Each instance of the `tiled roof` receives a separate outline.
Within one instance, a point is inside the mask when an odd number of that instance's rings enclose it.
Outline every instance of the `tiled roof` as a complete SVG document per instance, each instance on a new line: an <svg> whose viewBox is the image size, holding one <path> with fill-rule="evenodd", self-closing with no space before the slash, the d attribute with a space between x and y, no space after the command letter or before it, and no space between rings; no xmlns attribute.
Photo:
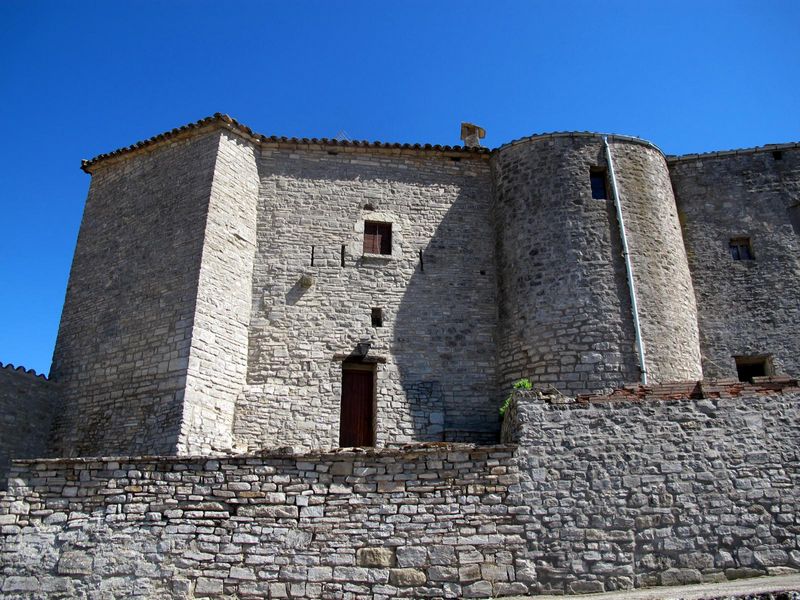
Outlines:
<svg viewBox="0 0 800 600"><path fill-rule="evenodd" d="M354 141L325 138L306 138L267 136L256 133L250 128L225 114L216 113L210 116L116 150L98 155L91 159L82 161L81 168L88 173L94 165L110 158L117 157L159 144L159 143L216 126L233 130L257 143L326 146L336 147L392 149L474 154L488 154L490 149L482 147L472 147L425 144L391 143L376 141Z"/></svg>
<svg viewBox="0 0 800 600"><path fill-rule="evenodd" d="M683 155L668 155L667 159L669 163L700 159L720 157L725 156L753 154L758 152L779 151L791 149L800 148L800 142L791 142L779 144L771 144L749 148L716 151L712 151L704 153L695 153Z"/></svg>
<svg viewBox="0 0 800 600"><path fill-rule="evenodd" d="M216 127L221 127L234 131L256 143L281 145L338 147L356 149L380 149L422 151L476 155L486 155L505 148L530 141L560 137L592 137L605 135L593 132L560 132L536 134L511 141L496 148L474 147L424 144L395 143L376 141L354 141L325 138L305 138L270 136L259 134L226 114L216 113L210 116L116 150L98 155L91 159L82 161L81 168L88 173L93 166L108 159L121 156L154 146L160 143ZM675 162L721 156L798 148L800 143L775 144L746 149L718 151L699 154L675 155L665 156L670 163ZM660 150L651 142L637 137L612 134L608 134L609 139L639 143Z"/></svg>

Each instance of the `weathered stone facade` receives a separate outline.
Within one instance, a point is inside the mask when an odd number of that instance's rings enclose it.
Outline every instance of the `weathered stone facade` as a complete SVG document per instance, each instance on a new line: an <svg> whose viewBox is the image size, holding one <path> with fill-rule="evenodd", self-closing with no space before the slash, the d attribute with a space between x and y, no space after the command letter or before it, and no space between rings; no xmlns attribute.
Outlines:
<svg viewBox="0 0 800 600"><path fill-rule="evenodd" d="M265 138L227 117L217 116L85 163L93 178L52 368L64 405L52 447L55 456L152 453L177 454L251 450L282 445L308 449L339 446L343 372L358 362L373 373L374 401L370 442L379 446L421 441L493 442L500 427L496 409L513 381L523 377L570 394L605 392L641 378L642 360L650 383L702 379L703 373L728 376L736 372L734 356L766 357L774 374L798 372L798 235L790 223L798 202L798 147L785 144L777 155L763 149L722 156L667 158L649 142L623 136L608 136L631 267L625 266L613 193L594 199L589 173L611 174L602 136L590 133L537 135L489 151L479 147L440 147ZM388 252L364 252L365 222L392 228ZM742 234L754 237L756 261L733 261L726 243ZM635 285L644 357L637 351L629 278ZM370 344L366 359L355 351L362 341Z"/></svg>
<svg viewBox="0 0 800 600"><path fill-rule="evenodd" d="M728 579L800 569L800 516L798 512L800 392L796 381L743 384L630 387L611 396L573 399L554 394L518 393L506 417L504 436L516 444L499 446L433 444L391 449L299 454L269 453L237 457L163 457L16 461L7 494L0 497L0 588L5 598L129 597L164 598L469 598L535 593L577 593Z"/></svg>
<svg viewBox="0 0 800 600"><path fill-rule="evenodd" d="M711 377L736 377L733 356L760 356L768 358L775 373L797 374L800 370L800 337L794 328L800 323L800 149L793 147L787 150L776 149L759 152L724 153L670 159L670 170L697 297L704 374ZM748 238L752 243L753 260L732 260L728 247L732 238Z"/></svg>
<svg viewBox="0 0 800 600"><path fill-rule="evenodd" d="M488 162L479 158L454 162L446 157L396 154L386 156L312 149L290 152L279 149L262 149L259 163L260 183L258 242L253 280L253 310L250 321L250 358L247 387L237 410L235 436L243 445L284 444L309 447L337 447L343 361L362 338L372 340L371 355L377 358L377 444L463 439L492 441L497 427L494 331L496 323L495 264L490 215L491 193ZM364 221L392 223L392 255L363 254ZM383 310L381 327L371 326L371 308ZM314 284L304 289L299 278L311 275Z"/></svg>
<svg viewBox="0 0 800 600"><path fill-rule="evenodd" d="M557 134L521 140L497 150L493 160L496 184L495 218L499 269L500 326L499 343L500 379L507 390L515 380L525 377L534 382L575 394L613 388L640 378L624 263L621 254L619 227L613 202L592 198L589 180L590 170L607 165L602 137L591 134ZM613 153L638 296L647 370L652 382L698 379L702 377L694 295L665 159L658 149L640 140L615 136L609 141Z"/></svg>
<svg viewBox="0 0 800 600"><path fill-rule="evenodd" d="M536 135L495 149L266 138L225 116L218 115L84 163L92 178L49 379L0 367L0 478L15 458L8 493L0 493L0 592L6 597L218 597L329 598L479 597L527 593L573 593L724 579L800 568L798 500L800 396L795 377L800 367L800 144L700 156L666 157L653 144L633 138L585 133ZM540 391L516 395L504 421L501 446L498 408L515 379L529 378ZM737 376L737 360L745 375L753 360L774 377L754 378L755 385L707 379ZM643 365L651 385L638 387ZM368 450L335 450L340 446L375 446Z"/></svg>
<svg viewBox="0 0 800 600"><path fill-rule="evenodd" d="M733 579L800 568L800 451L800 391L795 380L787 390L740 384L674 385L655 390L633 386L607 397L574 399L521 391L504 424L504 440L517 442L521 491L531 511L524 521L529 560L536 565L538 590L586 592Z"/></svg>
<svg viewBox="0 0 800 600"><path fill-rule="evenodd" d="M532 576L518 560L524 546L509 497L519 488L511 447L447 445L393 450L297 455L268 455L234 458L167 458L83 459L16 462L8 496L0 498L0 588L5 598L26 597L68 598L83 597L201 598L226 595L256 598L380 598L420 596L478 597L524 593Z"/></svg>

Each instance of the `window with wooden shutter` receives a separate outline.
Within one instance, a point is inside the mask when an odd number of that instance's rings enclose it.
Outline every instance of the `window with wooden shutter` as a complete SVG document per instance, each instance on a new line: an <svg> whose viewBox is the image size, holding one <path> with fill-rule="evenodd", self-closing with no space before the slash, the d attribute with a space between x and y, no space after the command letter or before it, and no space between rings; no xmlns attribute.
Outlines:
<svg viewBox="0 0 800 600"><path fill-rule="evenodd" d="M366 221L364 225L364 235L363 252L366 254L374 254L391 255L391 223L386 223Z"/></svg>

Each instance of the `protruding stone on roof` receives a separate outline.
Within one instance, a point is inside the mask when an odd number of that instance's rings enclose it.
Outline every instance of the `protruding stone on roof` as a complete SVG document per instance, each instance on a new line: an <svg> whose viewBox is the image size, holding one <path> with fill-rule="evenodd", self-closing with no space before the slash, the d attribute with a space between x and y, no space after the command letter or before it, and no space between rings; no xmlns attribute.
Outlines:
<svg viewBox="0 0 800 600"><path fill-rule="evenodd" d="M471 123L465 122L461 122L461 128L460 139L464 140L464 145L469 148L477 148L481 146L480 139L484 139L486 131L483 128Z"/></svg>

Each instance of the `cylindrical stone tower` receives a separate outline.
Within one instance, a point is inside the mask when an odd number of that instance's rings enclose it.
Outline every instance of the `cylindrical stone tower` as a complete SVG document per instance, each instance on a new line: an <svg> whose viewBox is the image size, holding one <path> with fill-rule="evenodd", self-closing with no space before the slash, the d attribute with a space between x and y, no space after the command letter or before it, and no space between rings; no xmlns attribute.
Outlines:
<svg viewBox="0 0 800 600"><path fill-rule="evenodd" d="M541 135L519 140L498 149L493 156L500 308L498 339L499 384L507 388L514 380L525 377L538 385L551 385L568 394L605 391L623 384L642 380L626 269L603 138L595 133ZM696 303L665 157L655 146L638 139L610 135L609 140L628 241L649 383L701 379Z"/></svg>

